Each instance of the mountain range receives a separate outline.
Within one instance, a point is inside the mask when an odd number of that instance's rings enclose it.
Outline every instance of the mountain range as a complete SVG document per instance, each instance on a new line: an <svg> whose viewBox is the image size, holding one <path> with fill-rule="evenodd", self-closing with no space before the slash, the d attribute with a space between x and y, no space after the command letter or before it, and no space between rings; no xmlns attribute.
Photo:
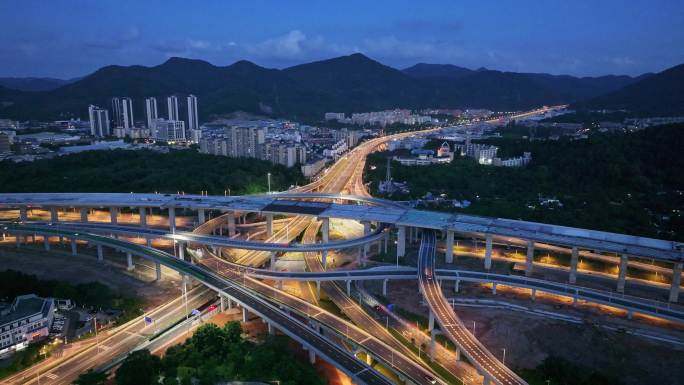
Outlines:
<svg viewBox="0 0 684 385"><path fill-rule="evenodd" d="M144 120L143 98L151 96L162 97L173 94L196 94L199 99L199 112L203 119L237 110L295 118L320 118L324 112L331 111L350 113L395 108L488 108L494 110L518 110L547 104L570 103L589 106L603 105L618 109L623 101L638 105L639 92L646 91L657 94L660 86L673 91L682 87L682 69L673 68L658 74L646 74L636 77L623 76L579 77L533 73L502 72L483 68L473 70L452 65L420 64L401 70L384 65L361 54L346 56L299 65L283 69L269 69L244 60L225 66L216 66L204 61L174 57L157 66L106 66L87 76L58 85L27 86L30 82L0 82L0 116L22 119L58 119L72 117L86 117L89 103L109 108L109 99L114 96L127 96L134 99L136 120ZM682 105L675 100L670 103L663 101L670 95L659 95L658 104L683 109ZM165 116L165 102L158 99L160 116Z"/></svg>

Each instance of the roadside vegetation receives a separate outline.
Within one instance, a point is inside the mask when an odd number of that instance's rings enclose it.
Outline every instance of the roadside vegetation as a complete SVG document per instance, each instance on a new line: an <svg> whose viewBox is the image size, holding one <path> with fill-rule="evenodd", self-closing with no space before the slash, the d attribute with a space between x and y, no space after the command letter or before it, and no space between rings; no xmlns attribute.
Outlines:
<svg viewBox="0 0 684 385"><path fill-rule="evenodd" d="M9 161L0 162L0 192L102 192L171 193L184 192L188 194L198 194L202 191L207 191L211 195L223 195L229 193L233 195L260 193L268 190L267 174L271 172L271 188L275 191L288 189L291 185L304 183L304 179L298 167L288 168L257 159L232 158L198 153L192 150L172 150L166 154L150 150L113 150L111 151L91 151L31 162L16 163Z"/></svg>
<svg viewBox="0 0 684 385"><path fill-rule="evenodd" d="M550 384L557 385L619 385L623 383L613 377L591 369L577 365L561 357L553 356L548 356L540 365L533 369L521 369L517 370L518 374L531 385L546 385Z"/></svg>
<svg viewBox="0 0 684 385"><path fill-rule="evenodd" d="M291 339L284 336L261 335L256 343L249 341L243 337L240 322L230 322L221 328L213 324L201 325L186 342L171 347L162 358L151 354L148 350L137 351L130 354L115 373L115 381L117 385L149 385L161 383L168 385L198 384L203 385L215 384L221 381L256 381L286 385L306 384L311 385L322 385L326 382L317 374L316 370L299 357L293 355L288 346ZM85 385L99 384L99 382L85 382L84 377L91 375L84 372L74 384Z"/></svg>
<svg viewBox="0 0 684 385"><path fill-rule="evenodd" d="M498 146L502 156L520 155L525 151L531 151L533 159L527 167L511 168L480 165L472 159L457 156L451 164L420 167L402 166L396 162L392 162L392 176L395 181L407 181L410 194L396 194L384 197L397 200L417 200L429 193L438 200L418 207L487 216L527 220L660 238L684 240L684 219L680 210L684 205L684 179L680 178L684 166L684 125L671 125L651 128L633 133L591 134L588 139L572 141L565 138L555 141L530 141L521 137L504 137L483 141ZM384 196L378 193L378 183L385 179L388 152L371 154L364 174L374 196ZM455 208L450 201L454 199L471 201L468 208ZM547 198L555 198L559 203L541 204Z"/></svg>

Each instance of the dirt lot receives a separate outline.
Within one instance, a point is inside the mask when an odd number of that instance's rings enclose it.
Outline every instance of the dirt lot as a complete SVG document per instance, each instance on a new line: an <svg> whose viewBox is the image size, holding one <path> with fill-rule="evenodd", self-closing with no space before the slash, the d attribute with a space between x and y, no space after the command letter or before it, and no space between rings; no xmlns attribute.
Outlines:
<svg viewBox="0 0 684 385"><path fill-rule="evenodd" d="M632 320L607 314L594 306L581 304L575 307L557 302L552 298L538 297L535 308L582 318L587 322L578 324L505 309L456 306L456 312L471 331L474 323L476 335L500 360L506 348L506 364L512 368L521 367L534 368L550 355L561 356L579 365L592 368L620 379L626 384L673 384L684 378L684 345L656 341L628 334L623 331L608 330L600 325L632 331L637 330L655 333L684 341L684 332L680 326L673 329L671 325L636 317ZM388 298L398 306L427 317L429 309L420 303L421 298L416 282L390 281L388 288ZM498 295L492 295L488 288L477 285L462 284L457 296L465 298L482 298L508 302L525 306L531 305L529 297L517 292L498 288ZM381 290L379 282L367 282L366 287L377 294ZM449 298L454 296L452 283L445 283L445 293Z"/></svg>
<svg viewBox="0 0 684 385"><path fill-rule="evenodd" d="M11 269L34 275L41 279L50 279L66 281L73 283L83 283L95 281L102 283L119 292L135 293L143 302L146 308L154 307L166 302L177 294L180 281L178 275L165 270L161 282L154 282L154 272L148 268L149 262L135 259L136 270L130 273L125 270L125 256L121 253L111 253L105 252L105 263L98 262L96 257L95 250L79 244L79 255L73 257L70 253L70 248L52 245L50 253L43 250L41 241L41 247L33 246L23 246L19 249L14 247L14 242L8 241L0 245L0 270Z"/></svg>

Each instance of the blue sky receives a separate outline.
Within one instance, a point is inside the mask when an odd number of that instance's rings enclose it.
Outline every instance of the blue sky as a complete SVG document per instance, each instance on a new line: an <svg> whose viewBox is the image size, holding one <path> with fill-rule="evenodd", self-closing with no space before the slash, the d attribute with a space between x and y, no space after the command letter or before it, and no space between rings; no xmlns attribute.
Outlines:
<svg viewBox="0 0 684 385"><path fill-rule="evenodd" d="M360 52L388 65L401 68L420 62L453 64L473 68L483 67L502 70L593 76L613 73L634 75L650 71L659 71L684 62L684 2L672 0L609 0L591 1L587 0L375 1L259 1L137 1L119 0L65 1L0 0L0 76L48 76L66 78L85 75L105 65L157 65L173 55L202 59L217 65L225 65L244 58L263 66L279 68L310 61Z"/></svg>

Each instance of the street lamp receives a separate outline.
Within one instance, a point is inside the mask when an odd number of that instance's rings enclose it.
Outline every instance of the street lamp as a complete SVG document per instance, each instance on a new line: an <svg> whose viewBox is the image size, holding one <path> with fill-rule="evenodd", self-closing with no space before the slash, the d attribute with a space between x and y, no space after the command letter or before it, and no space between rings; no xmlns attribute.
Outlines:
<svg viewBox="0 0 684 385"><path fill-rule="evenodd" d="M267 173L268 192L270 195L271 193L271 173L269 173L271 172Z"/></svg>
<svg viewBox="0 0 684 385"><path fill-rule="evenodd" d="M502 348L503 354L502 361L502 363L505 367L505 365L506 349L504 348Z"/></svg>

